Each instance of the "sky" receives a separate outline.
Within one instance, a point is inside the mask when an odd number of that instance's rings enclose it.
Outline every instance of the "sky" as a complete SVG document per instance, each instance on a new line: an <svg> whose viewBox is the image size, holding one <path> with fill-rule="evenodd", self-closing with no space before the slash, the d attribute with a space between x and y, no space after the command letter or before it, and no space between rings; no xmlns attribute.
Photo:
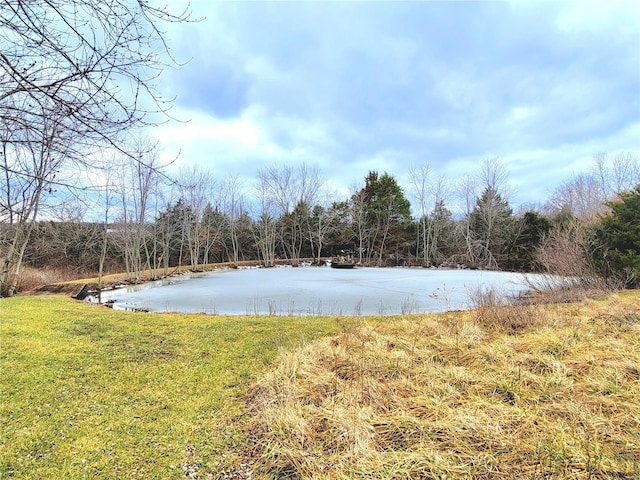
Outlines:
<svg viewBox="0 0 640 480"><path fill-rule="evenodd" d="M323 180L344 199L354 186L361 187L369 170L391 173L409 195L409 170L425 163L452 183L465 175L477 175L483 160L497 157L509 172L512 205L543 203L559 184L588 169L596 153L640 152L640 2L372 2L227 2L192 0L191 7L198 22L166 26L166 36L175 57L188 63L178 69L164 71L160 86L165 96L176 98L171 115L186 122L170 122L154 130L166 160L179 156L173 167L194 166L210 169L216 177L236 176L250 187L259 170L276 165L296 166L302 163L318 167Z"/></svg>

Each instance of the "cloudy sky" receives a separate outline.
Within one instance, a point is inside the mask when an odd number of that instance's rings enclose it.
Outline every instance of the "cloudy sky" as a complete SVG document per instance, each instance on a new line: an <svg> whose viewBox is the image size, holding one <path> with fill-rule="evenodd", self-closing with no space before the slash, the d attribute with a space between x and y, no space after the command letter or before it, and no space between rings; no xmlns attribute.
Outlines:
<svg viewBox="0 0 640 480"><path fill-rule="evenodd" d="M544 201L559 183L589 168L592 157L599 152L640 151L640 4L629 2L317 2L216 2L193 0L190 7L200 22L170 27L166 35L177 58L191 61L179 70L164 72L161 85L166 96L177 96L173 114L189 123L170 123L155 131L168 159L180 152L179 165L208 166L218 178L234 174L250 183L259 169L274 165L317 164L323 177L345 193L354 185L362 185L369 170L392 173L408 191L408 169L425 163L452 180L478 172L482 159L499 157L510 172L513 205Z"/></svg>

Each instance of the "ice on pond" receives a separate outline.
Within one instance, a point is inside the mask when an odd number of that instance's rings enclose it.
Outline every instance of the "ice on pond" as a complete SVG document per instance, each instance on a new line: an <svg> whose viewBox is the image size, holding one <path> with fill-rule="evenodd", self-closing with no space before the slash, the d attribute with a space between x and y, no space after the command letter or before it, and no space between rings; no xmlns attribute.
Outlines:
<svg viewBox="0 0 640 480"><path fill-rule="evenodd" d="M515 273L472 270L452 270L409 268L361 268L342 270L323 267L306 268L284 268L228 270L182 277L104 292L102 296L103 302L110 301L116 309L132 309L156 312L172 312L247 315L358 315L433 312L471 308L469 294L480 289L494 289L504 295L517 295L527 290L534 276Z"/></svg>

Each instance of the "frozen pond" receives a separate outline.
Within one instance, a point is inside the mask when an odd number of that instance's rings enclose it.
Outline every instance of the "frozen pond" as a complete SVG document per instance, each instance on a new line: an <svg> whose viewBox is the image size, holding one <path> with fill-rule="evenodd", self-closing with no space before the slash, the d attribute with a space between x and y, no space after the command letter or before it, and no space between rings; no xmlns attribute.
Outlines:
<svg viewBox="0 0 640 480"><path fill-rule="evenodd" d="M264 314L279 315L358 315L432 312L471 308L468 298L470 292L492 288L507 295L516 295L527 290L527 281L535 281L535 276L503 272L409 268L360 268L344 270L321 267L301 268L268 268L219 271L155 282L103 292L103 301L113 301L114 309L140 309L156 312L173 312L248 315Z"/></svg>

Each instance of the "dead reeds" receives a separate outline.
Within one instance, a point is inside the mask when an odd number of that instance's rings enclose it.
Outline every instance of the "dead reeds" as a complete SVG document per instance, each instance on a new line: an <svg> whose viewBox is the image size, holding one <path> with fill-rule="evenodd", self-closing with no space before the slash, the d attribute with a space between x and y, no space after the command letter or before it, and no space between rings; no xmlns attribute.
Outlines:
<svg viewBox="0 0 640 480"><path fill-rule="evenodd" d="M23 266L21 270L20 280L17 286L17 292L29 292L43 285L48 285L53 284L67 280L75 274L71 271L52 268L41 268L37 269L29 266ZM76 277L81 276L76 273Z"/></svg>
<svg viewBox="0 0 640 480"><path fill-rule="evenodd" d="M640 301L637 295L611 297L606 301L586 300L576 305L517 306L489 305L474 312L406 317L383 321L343 320L341 334L284 354L279 363L255 385L249 402L254 449L251 453L254 472L261 478L309 478L320 479L357 478L639 478L640 470Z"/></svg>

